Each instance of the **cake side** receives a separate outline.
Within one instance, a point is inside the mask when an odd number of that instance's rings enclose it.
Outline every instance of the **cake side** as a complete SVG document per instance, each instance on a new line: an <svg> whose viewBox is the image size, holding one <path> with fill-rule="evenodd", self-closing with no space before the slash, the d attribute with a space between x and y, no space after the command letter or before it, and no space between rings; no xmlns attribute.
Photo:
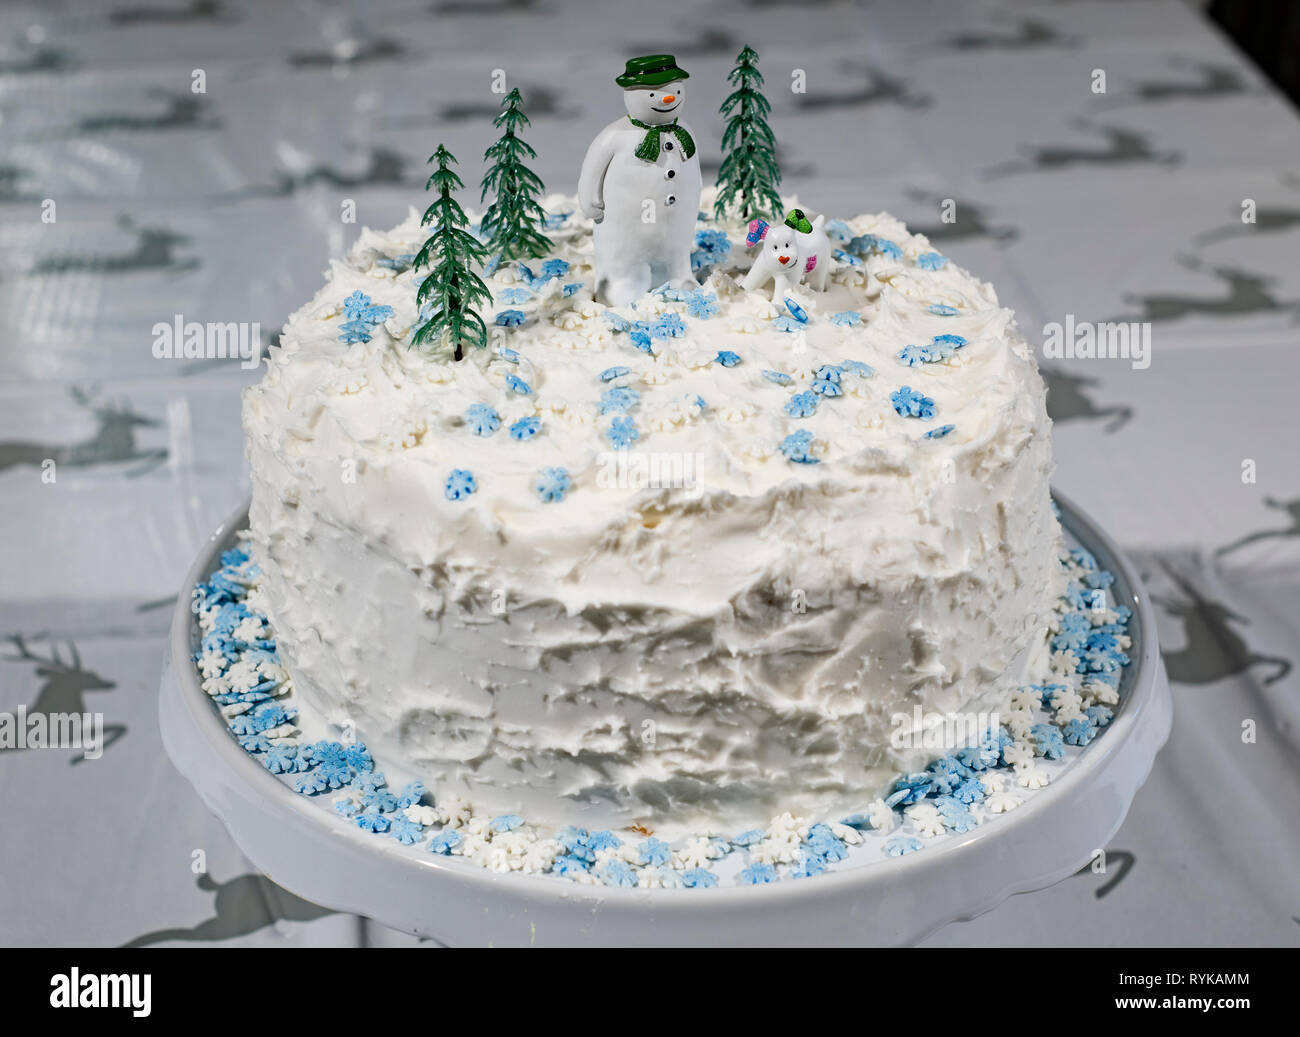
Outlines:
<svg viewBox="0 0 1300 1037"><path fill-rule="evenodd" d="M488 347L455 364L406 348L416 315L413 278L399 268L423 237L414 216L390 234L367 233L314 300L291 318L263 382L244 397L253 488L252 531L281 653L307 700L376 748L490 811L587 826L761 820L784 808L813 816L858 803L898 770L922 765L935 750L891 746L896 713L998 710L1012 689L1046 672L1046 626L1061 590L1060 533L1048 501L1051 432L1033 356L993 292L885 215L837 223L841 248L826 295L800 291L789 309L739 290L732 275L744 264L743 228L702 222L708 280L689 297L648 296L612 314L592 299L590 223L571 217L553 231L556 276L504 267L491 277L497 325ZM392 309L362 342L339 339L353 292ZM905 384L932 404L933 418L901 416L895 398ZM468 473L474 489L450 499L455 472ZM905 351L945 340L928 361ZM638 485L655 465L670 485ZM543 481L563 468L568 486Z"/></svg>

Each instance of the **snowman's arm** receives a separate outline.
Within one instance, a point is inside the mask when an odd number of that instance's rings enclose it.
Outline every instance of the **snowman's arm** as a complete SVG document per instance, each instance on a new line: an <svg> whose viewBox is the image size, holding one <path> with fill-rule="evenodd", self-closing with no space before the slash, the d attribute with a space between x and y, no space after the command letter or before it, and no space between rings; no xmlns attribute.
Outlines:
<svg viewBox="0 0 1300 1037"><path fill-rule="evenodd" d="M614 155L613 134L607 129L597 136L588 149L582 165L578 185L578 205L584 217L599 221L603 216L604 206L603 187L605 174Z"/></svg>

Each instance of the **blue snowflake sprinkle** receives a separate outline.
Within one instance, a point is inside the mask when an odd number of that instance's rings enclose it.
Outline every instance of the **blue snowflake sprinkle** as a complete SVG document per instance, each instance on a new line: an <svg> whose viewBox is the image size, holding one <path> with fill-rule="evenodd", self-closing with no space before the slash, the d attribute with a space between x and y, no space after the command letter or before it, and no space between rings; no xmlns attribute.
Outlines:
<svg viewBox="0 0 1300 1037"><path fill-rule="evenodd" d="M602 371L599 377L602 382L608 382L627 375L631 373L631 369L625 366L613 366Z"/></svg>
<svg viewBox="0 0 1300 1037"><path fill-rule="evenodd" d="M589 831L586 840L586 845L593 855L602 851L618 849L622 844L622 840L608 830Z"/></svg>
<svg viewBox="0 0 1300 1037"><path fill-rule="evenodd" d="M753 885L768 884L777 881L777 874L774 866L768 863L756 862L738 872L737 881L743 885Z"/></svg>
<svg viewBox="0 0 1300 1037"><path fill-rule="evenodd" d="M586 860L570 855L562 855L555 858L552 864L552 872L560 877L571 878L581 874L587 874L589 870L589 864Z"/></svg>
<svg viewBox="0 0 1300 1037"><path fill-rule="evenodd" d="M1063 739L1060 731L1054 726L1044 723L1032 725L1030 735L1033 741L1036 754L1051 760L1061 759L1064 753Z"/></svg>
<svg viewBox="0 0 1300 1037"><path fill-rule="evenodd" d="M640 434L631 418L620 416L614 418L606 432L606 438L615 449L624 449L629 447L640 438Z"/></svg>
<svg viewBox="0 0 1300 1037"><path fill-rule="evenodd" d="M838 219L827 221L824 228L829 238L836 241L842 242L846 242L852 239L854 235L852 229L844 220Z"/></svg>
<svg viewBox="0 0 1300 1037"><path fill-rule="evenodd" d="M543 502L553 503L562 501L571 486L571 479L566 469L562 467L548 467L541 470L533 485L534 490Z"/></svg>
<svg viewBox="0 0 1300 1037"><path fill-rule="evenodd" d="M943 316L956 316L959 311L954 307L950 305L938 303L934 303L927 307L928 311L936 315Z"/></svg>
<svg viewBox="0 0 1300 1037"><path fill-rule="evenodd" d="M631 322L617 313L611 310L607 310L603 313L605 318L615 332L627 332L631 327Z"/></svg>
<svg viewBox="0 0 1300 1037"><path fill-rule="evenodd" d="M390 819L383 814L376 810L367 809L356 815L353 819L356 825L366 831L373 833L382 833L389 830L391 823Z"/></svg>
<svg viewBox="0 0 1300 1037"><path fill-rule="evenodd" d="M530 385L522 379L513 374L507 374L505 378L506 384L510 391L520 395L532 395L532 389Z"/></svg>
<svg viewBox="0 0 1300 1037"><path fill-rule="evenodd" d="M930 353L926 347L909 344L902 349L897 355L898 360L908 366L916 366L930 361Z"/></svg>
<svg viewBox="0 0 1300 1037"><path fill-rule="evenodd" d="M784 407L785 413L793 417L802 418L811 416L815 413L818 403L818 396L811 392L805 391L789 397Z"/></svg>
<svg viewBox="0 0 1300 1037"><path fill-rule="evenodd" d="M582 282L571 282L563 285L561 289L562 296L566 298L571 297L577 293L583 286Z"/></svg>
<svg viewBox="0 0 1300 1037"><path fill-rule="evenodd" d="M789 297L784 297L784 303L791 316L801 324L807 324L809 319L808 312L795 301Z"/></svg>
<svg viewBox="0 0 1300 1037"><path fill-rule="evenodd" d="M838 397L842 395L842 390L838 379L827 379L819 378L814 380L811 386L811 391L819 396L830 397Z"/></svg>
<svg viewBox="0 0 1300 1037"><path fill-rule="evenodd" d="M565 260L558 258L549 258L542 264L541 271L546 280L562 277L568 273L571 265Z"/></svg>
<svg viewBox="0 0 1300 1037"><path fill-rule="evenodd" d="M798 321L791 317L782 315L777 317L772 320L771 325L773 329L786 333L795 333L803 330L803 325Z"/></svg>
<svg viewBox="0 0 1300 1037"><path fill-rule="evenodd" d="M391 819L389 835L405 845L412 845L422 837L423 825L404 817Z"/></svg>
<svg viewBox="0 0 1300 1037"><path fill-rule="evenodd" d="M486 404L477 403L470 406L466 411L464 416L467 425L473 434L479 436L489 436L500 427L500 418L494 409Z"/></svg>
<svg viewBox="0 0 1300 1037"><path fill-rule="evenodd" d="M652 338L679 337L685 334L686 328L685 323L679 315L674 313L663 313L655 322L651 332Z"/></svg>
<svg viewBox="0 0 1300 1037"><path fill-rule="evenodd" d="M497 301L512 305L522 304L534 297L534 293L529 289L521 287L509 287L501 291L497 296Z"/></svg>
<svg viewBox="0 0 1300 1037"><path fill-rule="evenodd" d="M653 355L652 340L650 333L639 329L635 329L629 332L629 341L634 347L643 352Z"/></svg>
<svg viewBox="0 0 1300 1037"><path fill-rule="evenodd" d="M1097 730L1092 719L1085 714L1068 721L1062 728L1063 741L1068 744L1076 746L1084 746L1089 744L1096 735Z"/></svg>
<svg viewBox="0 0 1300 1037"><path fill-rule="evenodd" d="M740 847L748 847L756 844L762 841L765 837L765 832L760 829L750 829L734 837L731 841L733 845Z"/></svg>
<svg viewBox="0 0 1300 1037"><path fill-rule="evenodd" d="M516 350L506 347L500 347L497 351L498 355L512 364L519 364L521 360L521 356Z"/></svg>
<svg viewBox="0 0 1300 1037"><path fill-rule="evenodd" d="M891 857L898 857L919 851L923 847L921 842L917 837L906 835L898 835L886 842L883 847L883 851Z"/></svg>
<svg viewBox="0 0 1300 1037"><path fill-rule="evenodd" d="M941 269L947 262L947 258L936 252L931 251L918 256L916 262L917 266L928 271L935 271Z"/></svg>
<svg viewBox="0 0 1300 1037"><path fill-rule="evenodd" d="M622 887L635 887L637 883L636 874L632 867L624 861L613 859L596 871L596 876L604 885Z"/></svg>
<svg viewBox="0 0 1300 1037"><path fill-rule="evenodd" d="M963 336L949 333L933 336L932 343L937 346L941 346L946 345L951 346L955 349L961 348L967 345L967 341Z"/></svg>
<svg viewBox="0 0 1300 1037"><path fill-rule="evenodd" d="M683 871L680 876L684 888L715 888L718 884L718 878L716 874L704 868L696 868Z"/></svg>
<svg viewBox="0 0 1300 1037"><path fill-rule="evenodd" d="M862 314L856 311L841 311L831 314L830 321L834 324L845 327L857 327L862 321Z"/></svg>
<svg viewBox="0 0 1300 1037"><path fill-rule="evenodd" d="M453 829L447 829L440 832L433 837L428 847L430 852L442 855L450 855L454 849L460 845L463 839L460 833Z"/></svg>
<svg viewBox="0 0 1300 1037"><path fill-rule="evenodd" d="M698 319L709 319L718 312L717 298L715 293L705 291L702 289L691 293L686 302L688 315Z"/></svg>
<svg viewBox="0 0 1300 1037"><path fill-rule="evenodd" d="M741 362L740 356L734 352L726 350L718 352L715 358L715 362L726 368L730 368L735 366Z"/></svg>
<svg viewBox="0 0 1300 1037"><path fill-rule="evenodd" d="M763 377L777 385L786 386L793 384L793 378L789 375L785 373L772 370L764 370L761 372Z"/></svg>
<svg viewBox="0 0 1300 1037"><path fill-rule="evenodd" d="M638 404L640 397L640 391L631 388L619 386L604 391L601 396L599 410L601 414L612 413L626 414Z"/></svg>
<svg viewBox="0 0 1300 1037"><path fill-rule="evenodd" d="M933 399L913 390L906 385L891 394L891 401L896 411L900 416L924 419L932 418L935 412Z"/></svg>
<svg viewBox="0 0 1300 1037"><path fill-rule="evenodd" d="M945 437L955 429L955 425L951 424L946 424L924 433L924 438L931 439L937 439Z"/></svg>
<svg viewBox="0 0 1300 1037"><path fill-rule="evenodd" d="M512 831L522 826L524 822L520 815L510 814L506 815L501 815L490 820L488 826L489 830L495 833L500 833Z"/></svg>
<svg viewBox="0 0 1300 1037"><path fill-rule="evenodd" d="M638 863L643 866L666 866L671 860L671 852L669 844L665 841L653 838L649 838L637 846L638 856Z"/></svg>
<svg viewBox="0 0 1300 1037"><path fill-rule="evenodd" d="M537 417L529 416L514 422L509 429L509 436L516 441L525 441L535 437L540 431L540 421Z"/></svg>
<svg viewBox="0 0 1300 1037"><path fill-rule="evenodd" d="M523 311L516 309L506 309L497 314L495 320L496 325L504 327L515 327L520 326L526 321L526 315Z"/></svg>
<svg viewBox="0 0 1300 1037"><path fill-rule="evenodd" d="M803 851L791 865L790 870L790 876L795 879L806 878L824 873L828 867L827 861L816 854Z"/></svg>
<svg viewBox="0 0 1300 1037"><path fill-rule="evenodd" d="M455 501L463 499L474 493L477 488L476 479L470 471L463 469L454 469L446 479L444 491L446 499L450 501Z"/></svg>
<svg viewBox="0 0 1300 1037"><path fill-rule="evenodd" d="M926 798L932 783L932 777L929 773L919 772L901 776L896 780L893 793L885 798L885 803L891 807L903 807L917 803Z"/></svg>
<svg viewBox="0 0 1300 1037"><path fill-rule="evenodd" d="M807 429L801 429L784 437L779 446L781 452L791 463L810 464L819 463L819 459L812 456L810 452L813 444L813 433Z"/></svg>
<svg viewBox="0 0 1300 1037"><path fill-rule="evenodd" d="M839 365L842 371L846 373L852 373L864 378L868 378L874 375L874 368L867 364L856 360L849 360L845 361L841 361Z"/></svg>
<svg viewBox="0 0 1300 1037"><path fill-rule="evenodd" d="M956 798L944 796L936 800L935 804L939 811L944 825L951 830L959 834L963 834L974 829L978 823L973 815L962 801Z"/></svg>

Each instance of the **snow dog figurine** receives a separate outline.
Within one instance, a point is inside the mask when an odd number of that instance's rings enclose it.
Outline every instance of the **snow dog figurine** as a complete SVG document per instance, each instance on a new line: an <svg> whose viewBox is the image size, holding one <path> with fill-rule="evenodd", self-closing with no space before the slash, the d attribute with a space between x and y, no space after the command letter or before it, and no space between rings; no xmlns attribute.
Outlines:
<svg viewBox="0 0 1300 1037"><path fill-rule="evenodd" d="M796 208L788 213L782 225L770 228L762 219L751 220L747 242L750 246L762 243L742 284L745 291L755 291L769 280L773 282L772 301L777 304L806 277L810 286L818 291L825 291L829 272L831 247L829 238L824 229L825 217L819 214L811 223L804 211Z"/></svg>

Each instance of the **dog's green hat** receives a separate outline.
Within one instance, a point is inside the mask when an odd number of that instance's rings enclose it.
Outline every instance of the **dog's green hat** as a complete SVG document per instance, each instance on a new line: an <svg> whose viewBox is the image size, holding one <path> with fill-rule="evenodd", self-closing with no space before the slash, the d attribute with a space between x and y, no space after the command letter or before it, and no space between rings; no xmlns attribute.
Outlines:
<svg viewBox="0 0 1300 1037"><path fill-rule="evenodd" d="M673 55L665 54L659 54L632 58L627 61L624 73L616 77L615 82L622 87L645 87L662 85L670 82L689 78L688 73L679 67Z"/></svg>

